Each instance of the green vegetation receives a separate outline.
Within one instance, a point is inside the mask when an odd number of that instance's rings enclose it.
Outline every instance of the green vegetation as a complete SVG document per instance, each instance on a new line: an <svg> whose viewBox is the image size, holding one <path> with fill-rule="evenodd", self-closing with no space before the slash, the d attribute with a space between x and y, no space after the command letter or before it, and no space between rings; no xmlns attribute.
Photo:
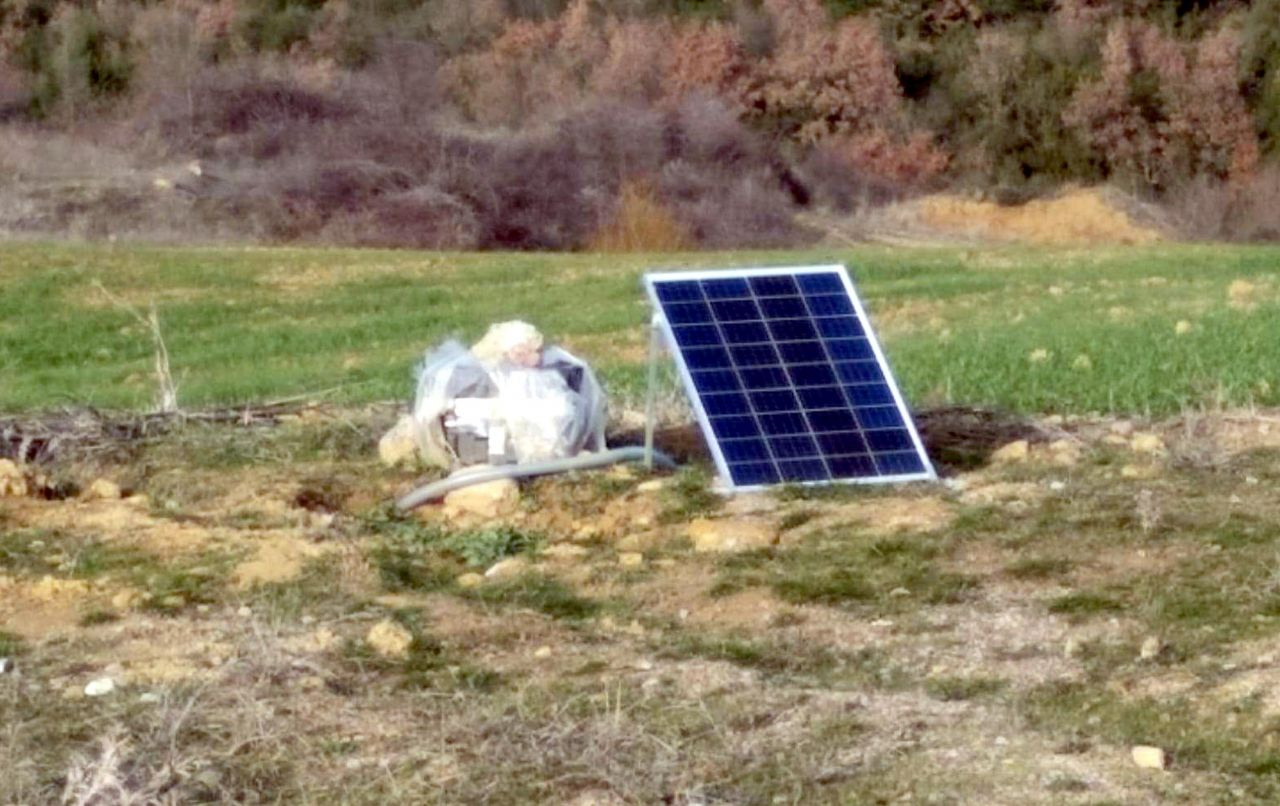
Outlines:
<svg viewBox="0 0 1280 806"><path fill-rule="evenodd" d="M405 398L411 387L411 370L424 349L448 336L475 339L491 321L524 317L598 366L616 399L637 401L643 387L643 349L619 349L644 344L646 315L638 279L649 265L718 266L842 261L851 266L909 398L918 406L951 403L997 405L1024 412L1131 412L1165 414L1205 406L1280 403L1280 343L1270 336L1280 328L1275 247L1172 246L1084 251L1040 249L881 249L784 253L614 256L588 255L457 255L364 251L197 249L8 245L0 253L0 362L7 381L0 390L0 410L40 409L71 403L110 407L147 407L153 396L151 347L148 336L93 288L96 280L139 306L155 300L184 405L251 403L307 393L346 403ZM321 445L279 445L280 450L340 455L366 450L369 437L335 423ZM262 444L238 446L233 439L203 453L209 467L254 462Z"/></svg>

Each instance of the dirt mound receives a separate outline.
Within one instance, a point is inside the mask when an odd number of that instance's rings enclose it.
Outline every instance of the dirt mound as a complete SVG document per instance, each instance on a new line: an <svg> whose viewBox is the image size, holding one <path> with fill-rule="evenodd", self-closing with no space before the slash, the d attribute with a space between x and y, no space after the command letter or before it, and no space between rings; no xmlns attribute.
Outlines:
<svg viewBox="0 0 1280 806"><path fill-rule="evenodd" d="M987 240L1020 242L1051 245L1062 244L1140 244L1158 241L1163 237L1156 227L1139 222L1134 210L1136 203L1113 191L1095 188L1071 190L1053 198L1036 200L1015 206L945 195L929 196L914 202L922 223L929 228L940 232Z"/></svg>
<svg viewBox="0 0 1280 806"><path fill-rule="evenodd" d="M1002 204L993 200L972 198L951 194L936 194L849 216L809 213L800 217L802 225L827 233L824 242L833 245L870 242L904 245L972 243L1019 243L1050 246L1065 245L1147 244L1165 239L1172 230L1159 209L1109 188L1068 189L1056 196L1015 204Z"/></svg>

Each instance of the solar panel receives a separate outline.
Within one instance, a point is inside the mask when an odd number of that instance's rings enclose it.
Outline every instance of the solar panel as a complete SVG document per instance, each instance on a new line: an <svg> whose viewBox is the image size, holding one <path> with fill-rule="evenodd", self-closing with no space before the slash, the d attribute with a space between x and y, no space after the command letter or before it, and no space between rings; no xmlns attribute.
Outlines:
<svg viewBox="0 0 1280 806"><path fill-rule="evenodd" d="M748 489L783 483L894 482L937 478L854 288L842 266L816 267L649 273L644 280L650 298L661 314L659 321L720 472L733 489Z"/></svg>

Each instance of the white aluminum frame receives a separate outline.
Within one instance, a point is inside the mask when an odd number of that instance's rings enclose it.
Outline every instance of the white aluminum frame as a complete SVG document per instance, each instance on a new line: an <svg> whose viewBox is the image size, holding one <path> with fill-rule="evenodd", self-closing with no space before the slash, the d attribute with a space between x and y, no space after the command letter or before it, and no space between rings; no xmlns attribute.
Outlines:
<svg viewBox="0 0 1280 806"><path fill-rule="evenodd" d="M646 273L643 279L647 294L655 311L654 323L660 330L677 365L680 377L728 493L757 491L788 483L803 486L820 486L834 484L881 484L937 480L937 473L925 449L891 368L885 356L846 266L842 264L816 266L770 267L736 269L659 271ZM758 485L738 486L734 484L725 458L693 381L691 374L658 299L655 283L674 280L743 279L765 276L793 276L838 272L853 304L855 312L889 388L896 406L910 435L913 444L926 469L920 473L796 482L781 482L777 485Z"/></svg>

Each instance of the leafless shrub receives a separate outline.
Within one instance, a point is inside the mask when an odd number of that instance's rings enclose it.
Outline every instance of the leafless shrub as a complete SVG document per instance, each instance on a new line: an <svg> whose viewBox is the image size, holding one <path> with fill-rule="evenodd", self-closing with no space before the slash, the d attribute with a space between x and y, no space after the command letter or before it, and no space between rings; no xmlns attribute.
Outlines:
<svg viewBox="0 0 1280 806"><path fill-rule="evenodd" d="M1267 166L1246 179L1226 181L1207 176L1198 176L1169 193L1168 205L1183 232L1192 238L1202 240L1266 241L1280 239L1280 166Z"/></svg>

